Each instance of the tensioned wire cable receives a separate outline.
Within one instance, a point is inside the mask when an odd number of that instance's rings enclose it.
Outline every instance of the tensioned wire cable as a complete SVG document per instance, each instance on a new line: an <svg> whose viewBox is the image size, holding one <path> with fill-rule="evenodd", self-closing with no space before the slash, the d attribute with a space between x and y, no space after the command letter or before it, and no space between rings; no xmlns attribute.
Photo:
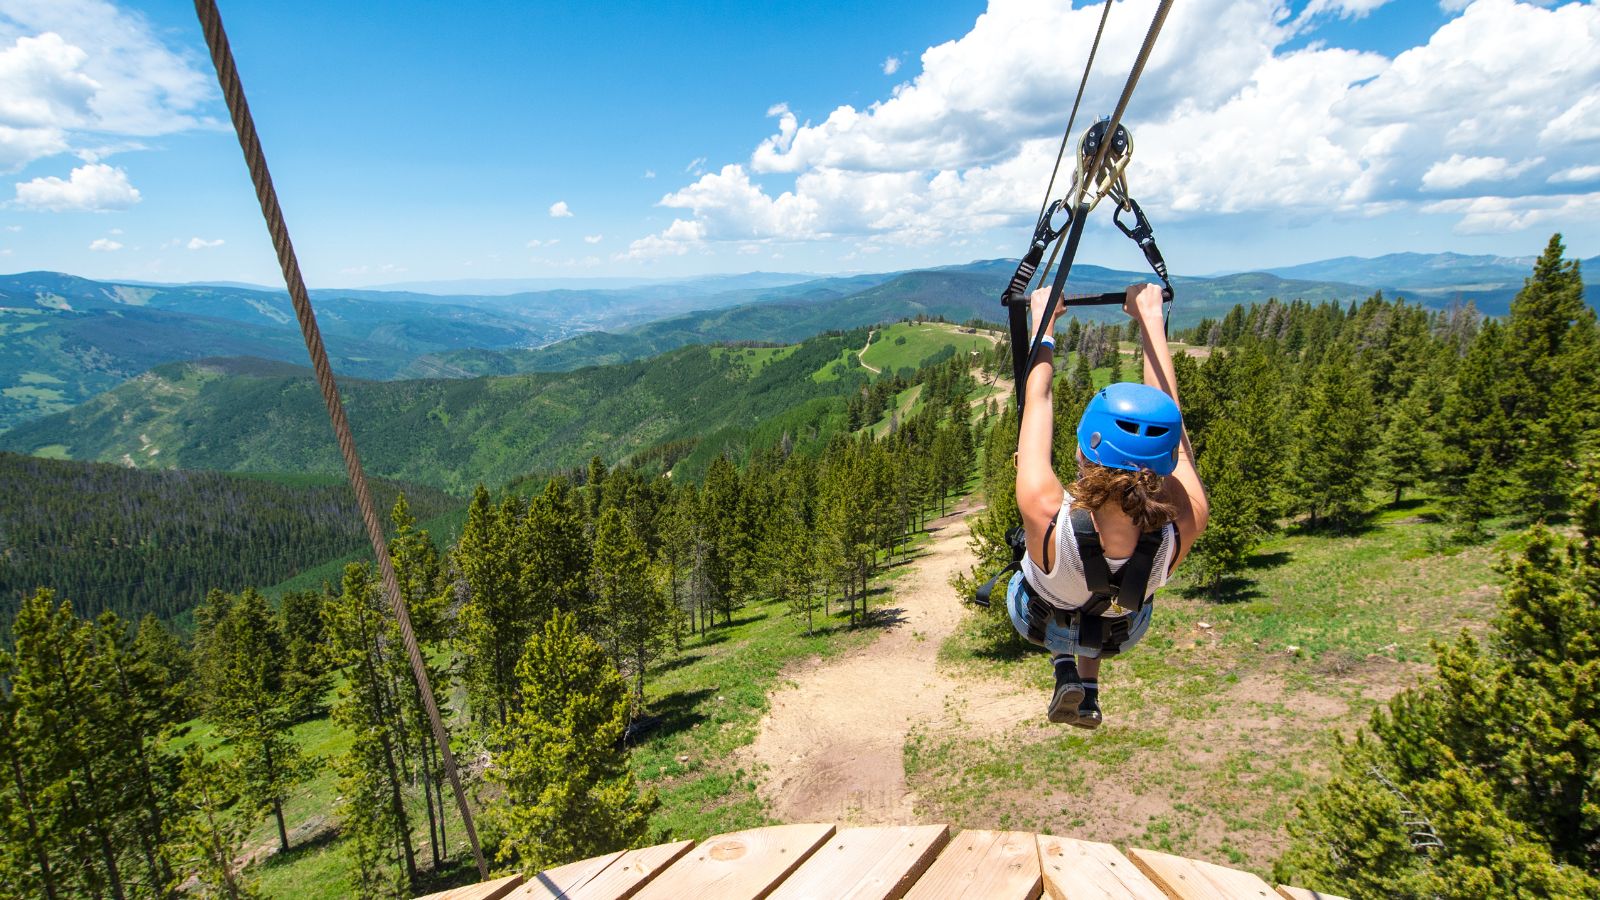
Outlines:
<svg viewBox="0 0 1600 900"><path fill-rule="evenodd" d="M1100 171L1113 144L1118 127L1172 5L1173 0L1161 0L1144 40L1091 166L1084 170L1092 177ZM1074 191L1079 195L1074 209L1071 230L1066 240L1067 248L1062 270L1057 272L1048 297L1041 323L1047 322L1064 291L1067 275L1080 238L1089 206L1085 193L1089 186L1074 183ZM1042 326L1032 339L1027 359L1036 360L1045 330Z"/></svg>
<svg viewBox="0 0 1600 900"><path fill-rule="evenodd" d="M1043 218L1049 206L1054 183L1059 174L1060 166L1071 137L1074 124L1110 11L1114 0L1106 0L1077 91L1066 128L1062 138L1040 210L1039 219Z"/></svg>
<svg viewBox="0 0 1600 900"><path fill-rule="evenodd" d="M488 871L456 765L391 560L383 530L374 505L303 278L215 0L194 0L223 95L242 149L330 419L382 577L384 589L399 626L409 660L472 850L481 879L488 879Z"/></svg>

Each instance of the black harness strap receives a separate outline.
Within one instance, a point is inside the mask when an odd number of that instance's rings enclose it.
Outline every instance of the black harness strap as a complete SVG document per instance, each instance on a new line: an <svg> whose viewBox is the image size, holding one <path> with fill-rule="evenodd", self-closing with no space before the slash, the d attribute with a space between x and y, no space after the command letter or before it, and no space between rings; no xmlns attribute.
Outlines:
<svg viewBox="0 0 1600 900"><path fill-rule="evenodd" d="M990 607L992 592L1001 579L1020 569L1022 559L1026 552L1025 531L1020 525L1007 531L1006 540L1012 551L1012 559L1007 565L976 590L972 601L982 607Z"/></svg>
<svg viewBox="0 0 1600 900"><path fill-rule="evenodd" d="M1091 592L1091 599L1075 612L1079 623L1078 641L1082 646L1100 648L1102 657L1116 655L1129 637L1133 620L1145 605L1149 581L1162 541L1162 528L1141 534L1131 557L1115 574L1110 571L1099 536L1089 511L1075 508L1070 516L1087 587ZM1115 603L1129 611L1125 614L1107 618L1103 615Z"/></svg>
<svg viewBox="0 0 1600 900"><path fill-rule="evenodd" d="M1048 247L1060 237L1061 230L1052 227L1052 220L1062 208L1061 200L1055 200L1047 207L1039 220L1030 246L1002 295L1001 302L1008 309L1010 341L1013 355L1013 375L1018 409L1021 409L1032 352L1022 349L1030 343L1029 301L1027 290Z"/></svg>

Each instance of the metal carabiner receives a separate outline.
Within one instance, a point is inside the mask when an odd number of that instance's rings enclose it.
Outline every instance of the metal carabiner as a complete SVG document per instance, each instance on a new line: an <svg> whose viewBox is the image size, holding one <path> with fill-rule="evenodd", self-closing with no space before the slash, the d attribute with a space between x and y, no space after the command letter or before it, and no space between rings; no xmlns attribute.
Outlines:
<svg viewBox="0 0 1600 900"><path fill-rule="evenodd" d="M1056 199L1051 202L1046 211L1037 224L1033 240L1036 246L1043 247L1057 240L1071 223L1071 210L1065 206L1065 199ZM1065 210L1067 214L1067 220L1058 228L1052 228L1052 221L1055 215Z"/></svg>

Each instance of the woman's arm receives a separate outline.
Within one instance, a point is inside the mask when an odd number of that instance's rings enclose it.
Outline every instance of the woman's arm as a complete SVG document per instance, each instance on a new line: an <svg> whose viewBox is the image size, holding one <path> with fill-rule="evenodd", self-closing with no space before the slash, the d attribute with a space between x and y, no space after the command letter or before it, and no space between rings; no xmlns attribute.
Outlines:
<svg viewBox="0 0 1600 900"><path fill-rule="evenodd" d="M1063 503L1064 490L1052 466L1053 426L1053 405L1052 386L1054 371L1052 349L1047 345L1041 347L1039 355L1030 362L1024 393L1023 417L1020 424L1017 461L1016 498L1027 538L1029 556L1047 572L1053 566L1053 549L1044 545L1043 537L1048 525L1055 520ZM1033 334L1037 334L1049 291L1041 288L1032 295ZM1045 333L1054 335L1055 319L1053 315Z"/></svg>
<svg viewBox="0 0 1600 900"><path fill-rule="evenodd" d="M1181 407L1172 357L1165 339L1161 287L1151 284L1129 286L1124 310L1140 324L1144 361L1144 382L1168 394ZM1195 465L1192 446L1185 426L1181 437L1176 466L1171 476L1181 490L1173 499L1179 507L1178 528L1181 542L1172 564L1174 568L1187 556L1195 541L1207 526L1209 518L1209 501Z"/></svg>

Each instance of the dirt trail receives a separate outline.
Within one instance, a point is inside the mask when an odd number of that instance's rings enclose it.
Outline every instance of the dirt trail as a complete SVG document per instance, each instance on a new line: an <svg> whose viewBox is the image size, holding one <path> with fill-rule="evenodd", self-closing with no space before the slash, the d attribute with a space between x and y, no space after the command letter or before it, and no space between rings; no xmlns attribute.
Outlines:
<svg viewBox="0 0 1600 900"><path fill-rule="evenodd" d="M873 335L876 334L876 328L869 331L866 342L861 350L857 352L857 359L861 366L874 374L881 374L881 368L874 367L865 361L864 355L871 345Z"/></svg>
<svg viewBox="0 0 1600 900"><path fill-rule="evenodd" d="M835 660L807 664L770 695L771 709L762 722L755 742L741 753L741 763L754 766L762 778L760 792L777 820L792 822L825 821L861 824L916 822L918 799L907 787L902 751L910 729L935 732L958 728L975 737L995 735L1027 719L1041 717L1045 698L999 682L955 677L936 668L938 647L954 630L966 611L947 580L973 564L965 518L973 509L964 505L931 526L933 543L909 563L912 568L894 583L893 600L877 611L893 621L876 641Z"/></svg>

